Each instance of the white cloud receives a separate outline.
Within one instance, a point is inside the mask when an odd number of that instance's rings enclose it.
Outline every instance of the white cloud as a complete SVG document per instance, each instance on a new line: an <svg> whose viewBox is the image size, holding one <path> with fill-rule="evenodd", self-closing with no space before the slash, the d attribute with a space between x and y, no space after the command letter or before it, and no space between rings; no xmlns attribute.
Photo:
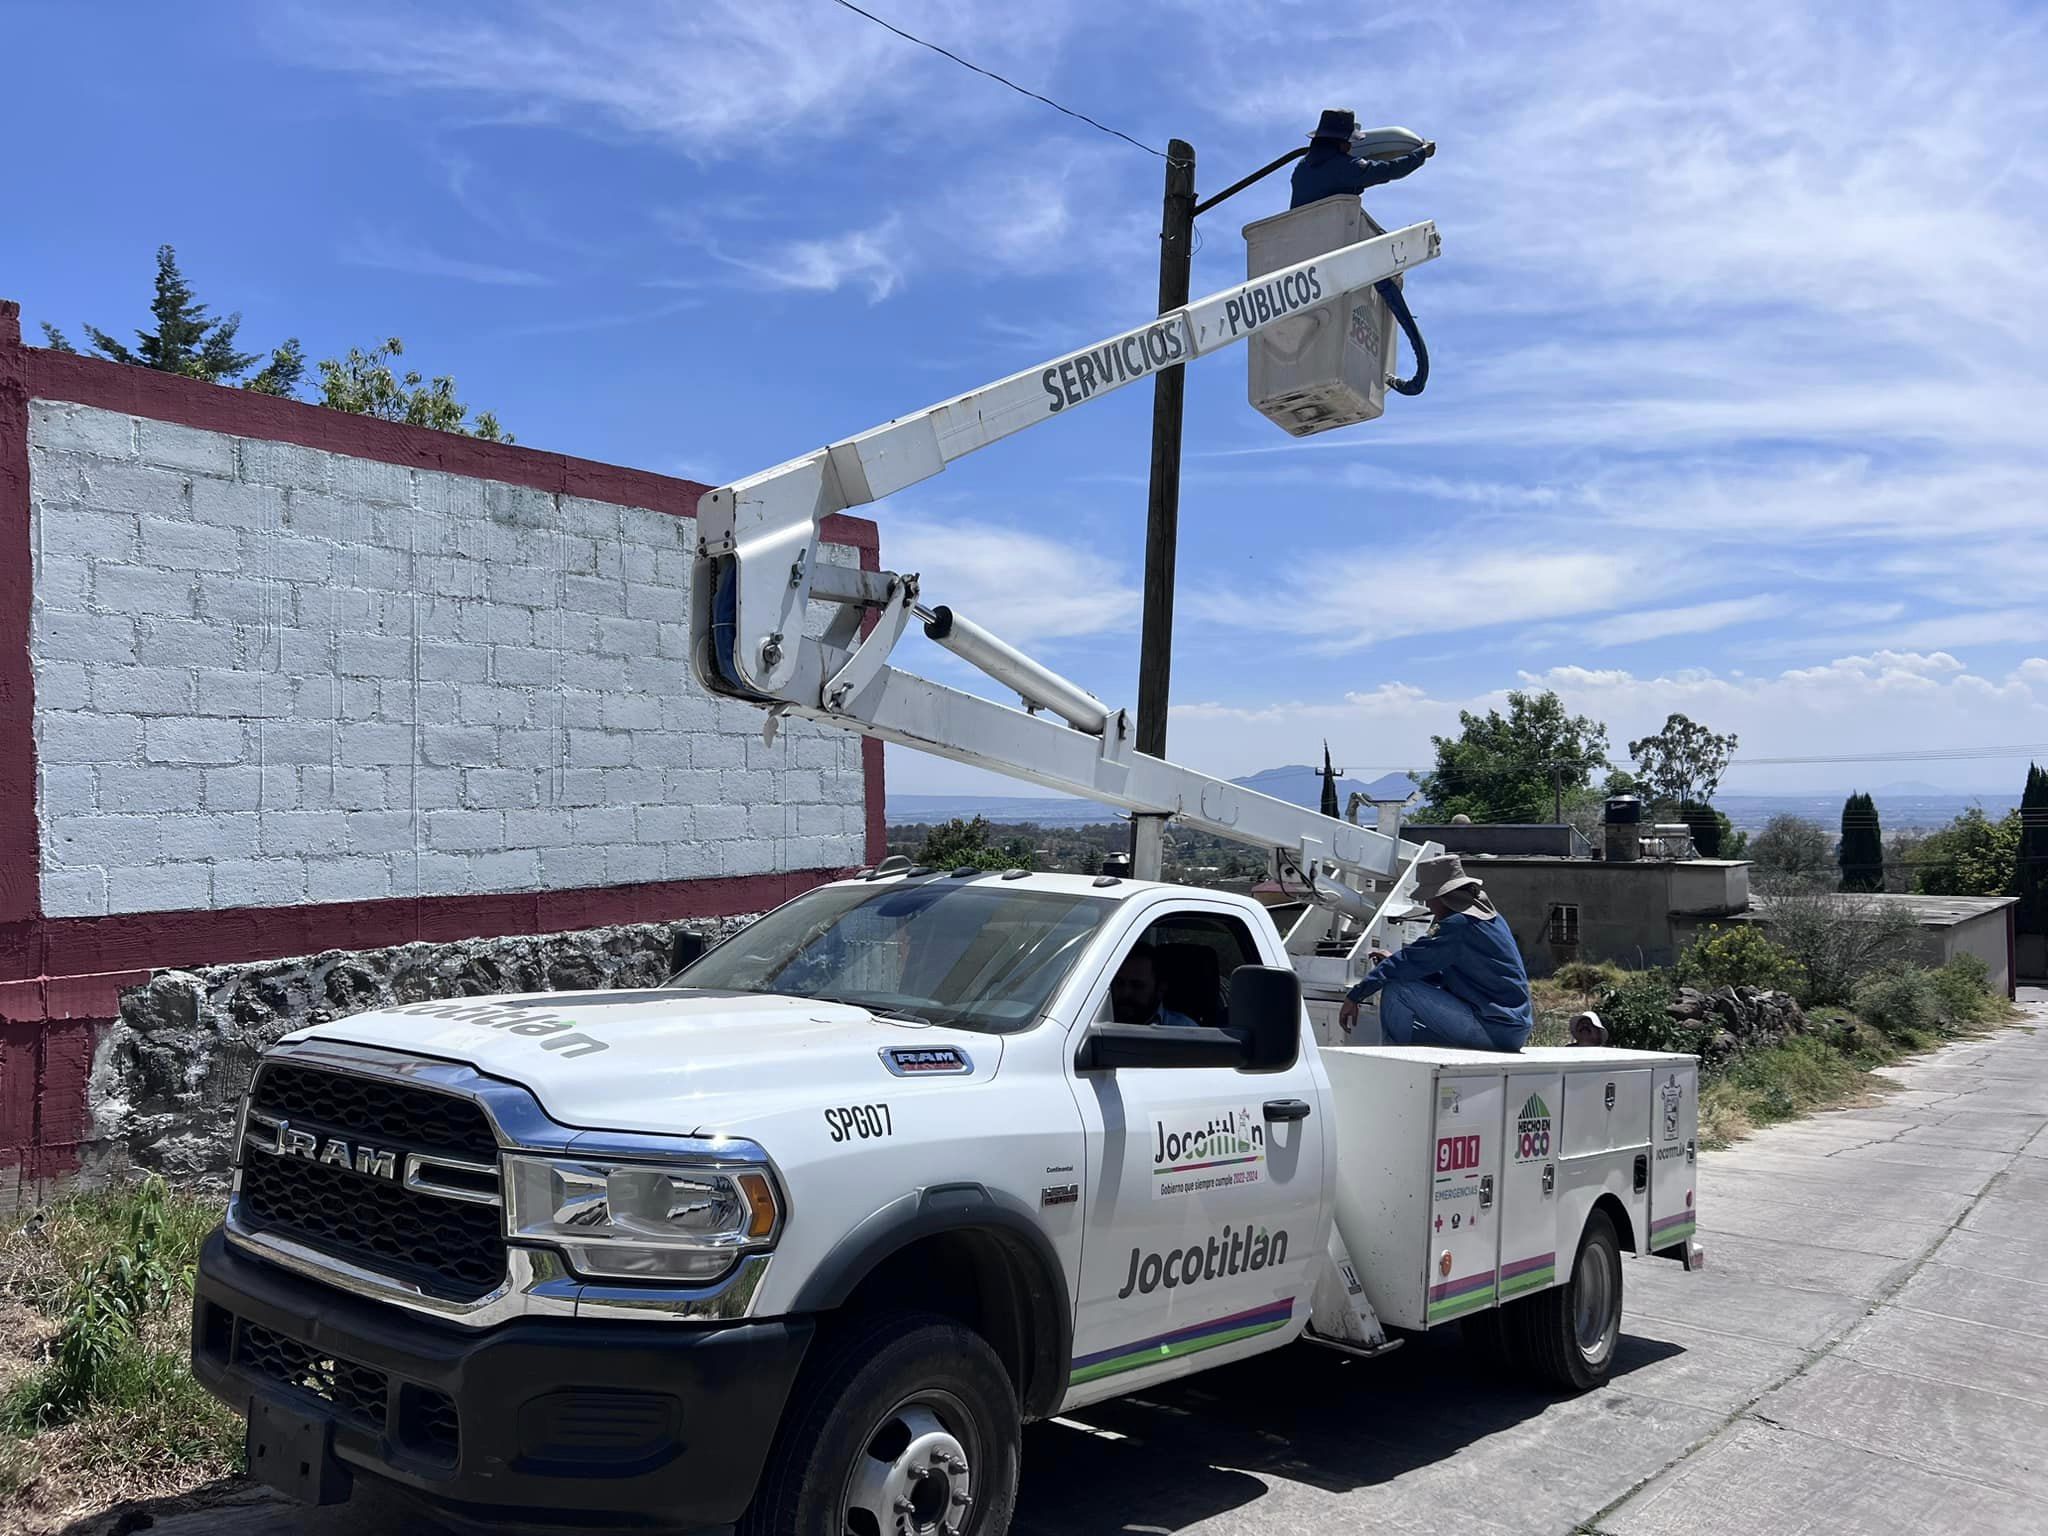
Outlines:
<svg viewBox="0 0 2048 1536"><path fill-rule="evenodd" d="M921 574L921 600L929 606L947 605L1014 644L1052 643L1125 630L1136 624L1141 594L1114 562L1059 541L1004 524L932 513L905 514L899 510L887 523L884 538L890 568Z"/></svg>
<svg viewBox="0 0 2048 1536"><path fill-rule="evenodd" d="M520 0L464 17L373 5L288 12L295 47L307 62L526 111L549 110L575 126L652 138L709 159L742 153L795 160L878 115L898 111L921 117L934 95L963 95L954 119L981 119L1023 103L991 87L967 96L957 68L836 7L799 0L624 0L599 6L560 7L537 0ZM971 49L993 65L1043 69L1066 25L1065 3L974 11ZM926 0L897 0L889 14L908 29L935 36L960 34L963 12Z"/></svg>
<svg viewBox="0 0 2048 1536"><path fill-rule="evenodd" d="M2038 643L2046 630L2040 606L2029 608L1989 610L1970 610L1919 618L1903 624L1855 634L1839 634L1828 637L1838 644L1896 649L1937 649L1954 646Z"/></svg>
<svg viewBox="0 0 2048 1536"><path fill-rule="evenodd" d="M364 229L339 249L340 259L349 264L383 270L490 285L528 287L549 285L552 279L530 270L448 256L429 248L385 232Z"/></svg>
<svg viewBox="0 0 2048 1536"><path fill-rule="evenodd" d="M1727 793L1757 793L1804 787L1839 788L1858 775L1884 774L1887 764L1743 765L1742 756L1847 758L1885 752L1916 753L1930 746L1989 747L2048 743L2048 659L2032 659L2004 683L1976 674L1954 656L1877 653L1756 677L1700 669L1657 675L1571 665L1520 675L1517 687L1556 690L1568 709L1606 723L1612 759L1625 761L1627 741L1654 732L1674 710L1740 738L1743 747L1723 787ZM1176 758L1215 773L1233 776L1302 757L1327 736L1337 757L1355 770L1428 766L1431 735L1456 733L1458 711L1503 707L1505 689L1466 697L1441 697L1396 681L1334 701L1199 702L1175 707L1170 727ZM1998 783L2023 755L1911 767L1911 776L1979 787Z"/></svg>
<svg viewBox="0 0 2048 1536"><path fill-rule="evenodd" d="M1625 551L1578 548L1520 548L1475 543L1443 552L1282 556L1300 575L1284 598L1209 588L1192 592L1187 607L1194 616L1248 630L1285 633L1305 639L1313 651L1342 652L1397 638L1468 631L1505 623L1558 619L1607 610L1644 595L1656 578L1642 559Z"/></svg>
<svg viewBox="0 0 2048 1536"><path fill-rule="evenodd" d="M721 259L743 270L763 288L828 294L850 286L864 287L871 302L881 302L902 286L908 262L900 217L891 215L872 227L825 238L792 240L745 258L721 255Z"/></svg>
<svg viewBox="0 0 2048 1536"><path fill-rule="evenodd" d="M1679 635L1705 633L1775 615L1784 609L1786 600L1773 594L1748 598L1720 600L1688 606L1638 611L1620 614L1585 625L1580 631L1586 639L1599 646L1623 645Z"/></svg>

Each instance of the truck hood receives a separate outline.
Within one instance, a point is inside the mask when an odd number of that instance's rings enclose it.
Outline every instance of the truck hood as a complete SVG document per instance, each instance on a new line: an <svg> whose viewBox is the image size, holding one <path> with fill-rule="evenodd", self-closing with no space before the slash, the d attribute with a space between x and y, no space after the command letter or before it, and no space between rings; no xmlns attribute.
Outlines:
<svg viewBox="0 0 2048 1536"><path fill-rule="evenodd" d="M746 1124L795 1103L816 1104L879 1091L892 1080L883 1050L952 1047L964 1053L976 1078L992 1077L1001 1057L1001 1037L882 1018L856 1006L779 996L656 989L578 994L550 993L430 1001L368 1012L296 1033L292 1040L328 1040L389 1048L463 1063L530 1089L555 1121L570 1127L675 1134L743 1134Z"/></svg>

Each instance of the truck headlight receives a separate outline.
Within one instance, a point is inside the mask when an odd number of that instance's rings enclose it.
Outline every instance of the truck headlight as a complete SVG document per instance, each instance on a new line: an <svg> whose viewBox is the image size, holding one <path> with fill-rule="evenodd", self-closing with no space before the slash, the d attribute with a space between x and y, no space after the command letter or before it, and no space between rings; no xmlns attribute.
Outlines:
<svg viewBox="0 0 2048 1536"><path fill-rule="evenodd" d="M544 1242L562 1251L572 1269L589 1278L706 1282L723 1274L743 1251L773 1246L782 1214L772 1180L763 1169L649 1164L515 1155L506 1158L507 1222L511 1239Z"/></svg>

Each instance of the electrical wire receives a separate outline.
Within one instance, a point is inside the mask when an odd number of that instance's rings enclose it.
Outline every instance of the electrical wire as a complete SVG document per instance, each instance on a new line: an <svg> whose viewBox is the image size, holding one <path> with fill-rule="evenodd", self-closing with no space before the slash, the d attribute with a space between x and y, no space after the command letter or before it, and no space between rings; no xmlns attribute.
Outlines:
<svg viewBox="0 0 2048 1536"><path fill-rule="evenodd" d="M968 60L946 48L909 32L847 0L832 0L832 2L907 41L930 50L967 69L1026 97L1039 102L1147 153L1177 165L1166 153L1096 119Z"/></svg>

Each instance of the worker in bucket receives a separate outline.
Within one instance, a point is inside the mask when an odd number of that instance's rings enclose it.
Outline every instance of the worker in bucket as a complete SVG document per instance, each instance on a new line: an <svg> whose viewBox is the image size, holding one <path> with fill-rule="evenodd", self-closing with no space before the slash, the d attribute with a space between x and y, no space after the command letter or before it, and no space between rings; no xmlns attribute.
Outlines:
<svg viewBox="0 0 2048 1536"><path fill-rule="evenodd" d="M1325 110L1311 139L1309 150L1292 172L1291 209L1338 194L1355 195L1409 175L1434 154L1436 145L1401 129L1383 129L1361 137L1354 112L1347 110Z"/></svg>
<svg viewBox="0 0 2048 1536"><path fill-rule="evenodd" d="M1390 955L1373 951L1374 967L1348 994L1338 1019L1346 1033L1355 1028L1361 1001L1378 993L1383 1043L1519 1051L1534 1025L1532 999L1523 961L1509 926L1486 896L1482 881L1465 873L1457 855L1446 855L1418 861L1414 898L1424 904L1436 922L1430 933Z"/></svg>

